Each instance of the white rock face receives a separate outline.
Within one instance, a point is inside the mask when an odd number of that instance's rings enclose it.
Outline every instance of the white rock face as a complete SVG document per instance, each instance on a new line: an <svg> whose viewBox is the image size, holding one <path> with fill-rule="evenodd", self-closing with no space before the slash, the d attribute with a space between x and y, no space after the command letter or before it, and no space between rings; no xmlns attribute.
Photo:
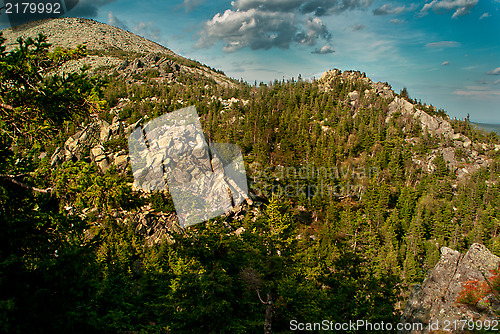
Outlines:
<svg viewBox="0 0 500 334"><path fill-rule="evenodd" d="M359 99L359 93L357 91L353 91L348 94L348 95L351 101L355 101Z"/></svg>
<svg viewBox="0 0 500 334"><path fill-rule="evenodd" d="M414 105L404 99L398 98L396 96L389 106L389 112L386 118L386 123L388 123L394 113L399 112L403 114L412 115L414 118L419 120L423 129L433 134L438 135L443 135L447 138L451 138L454 139L457 135L454 131L450 123L442 118L443 117L432 116L421 110L414 107ZM458 136L462 136L470 141L468 138L462 135L458 134Z"/></svg>

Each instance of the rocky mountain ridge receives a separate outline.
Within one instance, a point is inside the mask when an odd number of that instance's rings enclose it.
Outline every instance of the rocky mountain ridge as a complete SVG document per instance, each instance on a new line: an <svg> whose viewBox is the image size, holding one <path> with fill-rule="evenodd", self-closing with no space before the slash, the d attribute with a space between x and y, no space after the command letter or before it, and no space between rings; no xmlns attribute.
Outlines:
<svg viewBox="0 0 500 334"><path fill-rule="evenodd" d="M373 98L382 98L388 104L385 122L388 123L393 119L401 117L405 119L406 123L416 121L422 131L443 139L437 148L423 156L413 158L413 162L431 174L436 168L433 162L437 155L442 155L447 164L448 168L460 178L473 173L481 167L489 166L492 161L488 155L497 153L500 149L500 144L493 145L486 143L473 142L470 138L459 132L455 132L449 118L435 114L431 115L419 106L396 94L388 83L374 82L363 73L359 71L343 71L335 69L324 73L319 80L320 86L323 90L328 91L336 84L366 86L364 91L353 90L348 93L346 104L350 105L352 112L352 117L356 117L361 108L373 108L372 102ZM414 147L416 141L412 137L406 140ZM403 126L403 131L410 135L409 130ZM429 107L431 111L436 112L436 107Z"/></svg>

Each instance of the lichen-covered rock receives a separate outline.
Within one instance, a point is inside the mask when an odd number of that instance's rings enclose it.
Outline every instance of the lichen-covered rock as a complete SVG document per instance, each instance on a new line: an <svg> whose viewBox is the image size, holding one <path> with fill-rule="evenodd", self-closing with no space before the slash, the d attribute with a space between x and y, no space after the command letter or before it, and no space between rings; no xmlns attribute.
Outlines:
<svg viewBox="0 0 500 334"><path fill-rule="evenodd" d="M123 132L123 123L118 117L114 117L112 125L103 120L97 119L85 126L79 131L67 139L63 147L57 148L51 158L51 166L54 167L61 164L66 161L74 161L88 158L96 164L103 173L108 167L115 163L118 169L124 171L128 164L128 155L126 151L122 150L120 152L114 153L104 147L107 142L111 140L115 140L124 135Z"/></svg>
<svg viewBox="0 0 500 334"><path fill-rule="evenodd" d="M466 282L475 281L485 281L485 277L489 278L493 274L489 271L499 268L500 258L491 253L486 247L480 244L473 244L464 256L457 251L444 247L441 248L441 258L420 287L416 286L409 299L401 319L401 323L419 323L423 324L423 330L401 331L401 334L405 333L414 334L429 333L436 328L429 328L430 323L445 324L445 321L454 322L475 320L500 320L499 315L490 308L485 300L479 307L459 303L457 299L464 288ZM462 333L457 330L449 333Z"/></svg>
<svg viewBox="0 0 500 334"><path fill-rule="evenodd" d="M110 125L105 121L101 121L100 140L101 143L105 143L106 142L110 139L111 133Z"/></svg>
<svg viewBox="0 0 500 334"><path fill-rule="evenodd" d="M55 166L60 164L65 161L64 160L65 156L64 157L64 152L61 147L58 147L55 151L51 157L50 164L51 162L51 166Z"/></svg>
<svg viewBox="0 0 500 334"><path fill-rule="evenodd" d="M166 240L167 242L172 243L174 238L170 237L172 233L182 233L182 230L178 223L175 213L156 213L149 210L143 210L132 216L127 218L135 227L135 233L144 237L149 245L159 243Z"/></svg>
<svg viewBox="0 0 500 334"><path fill-rule="evenodd" d="M113 164L119 169L117 170L123 171L125 170L129 163L129 159L128 155L125 151L121 151L115 154Z"/></svg>
<svg viewBox="0 0 500 334"><path fill-rule="evenodd" d="M90 152L90 156L93 161L94 161L103 173L104 173L109 166L109 160L108 156L105 151L104 147L100 145L93 147Z"/></svg>

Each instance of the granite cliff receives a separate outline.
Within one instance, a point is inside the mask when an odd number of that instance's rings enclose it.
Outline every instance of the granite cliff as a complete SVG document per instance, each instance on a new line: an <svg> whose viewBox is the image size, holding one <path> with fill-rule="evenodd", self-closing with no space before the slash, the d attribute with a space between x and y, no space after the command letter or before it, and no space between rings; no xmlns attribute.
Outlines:
<svg viewBox="0 0 500 334"><path fill-rule="evenodd" d="M445 330L446 323L453 334L469 332L466 325L463 329L461 324L472 322L491 323L499 321L500 301L497 288L488 289L475 300L467 303L464 297L469 284L473 284L478 287L482 285L489 288L492 279L499 267L500 258L490 252L483 244L473 244L468 251L464 254L446 247L442 247L440 260L421 285L416 285L408 302L401 320L402 323L419 323L423 324L423 330L403 331L399 332L415 334L428 333L438 330ZM429 324L434 324L434 328L430 327ZM438 329L435 324L441 324ZM459 324L458 328L455 324Z"/></svg>

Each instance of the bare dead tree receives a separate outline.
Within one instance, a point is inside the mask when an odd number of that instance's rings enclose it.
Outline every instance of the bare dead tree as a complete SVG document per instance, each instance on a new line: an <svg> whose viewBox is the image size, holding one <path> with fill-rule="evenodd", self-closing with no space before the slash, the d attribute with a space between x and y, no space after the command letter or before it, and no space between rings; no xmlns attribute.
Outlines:
<svg viewBox="0 0 500 334"><path fill-rule="evenodd" d="M266 311L264 327L264 334L271 334L272 332L271 326L272 328L273 305L272 294L268 291L266 301L263 300L260 294L260 286L263 284L260 278L260 274L256 272L253 268L249 267L244 269L241 274L241 276L245 281L251 289L255 290L259 299L262 304L266 305Z"/></svg>

